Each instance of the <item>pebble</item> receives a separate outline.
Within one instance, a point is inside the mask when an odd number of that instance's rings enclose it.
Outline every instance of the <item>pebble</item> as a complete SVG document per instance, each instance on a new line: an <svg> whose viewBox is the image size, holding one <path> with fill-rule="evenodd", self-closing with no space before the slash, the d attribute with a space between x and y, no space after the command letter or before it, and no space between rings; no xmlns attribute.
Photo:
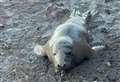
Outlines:
<svg viewBox="0 0 120 82"><path fill-rule="evenodd" d="M108 29L105 28L101 28L101 32L104 33L108 33Z"/></svg>
<svg viewBox="0 0 120 82"><path fill-rule="evenodd" d="M106 9L105 11L109 16L111 13L109 9Z"/></svg>
<svg viewBox="0 0 120 82"><path fill-rule="evenodd" d="M88 82L90 81L84 80L82 81L84 82Z"/></svg>
<svg viewBox="0 0 120 82"><path fill-rule="evenodd" d="M111 67L111 63L109 62L110 61L106 62L106 65L109 67Z"/></svg>
<svg viewBox="0 0 120 82"><path fill-rule="evenodd" d="M99 82L96 80L94 81L92 82Z"/></svg>
<svg viewBox="0 0 120 82"><path fill-rule="evenodd" d="M0 24L0 30L4 28L5 26L2 24Z"/></svg>

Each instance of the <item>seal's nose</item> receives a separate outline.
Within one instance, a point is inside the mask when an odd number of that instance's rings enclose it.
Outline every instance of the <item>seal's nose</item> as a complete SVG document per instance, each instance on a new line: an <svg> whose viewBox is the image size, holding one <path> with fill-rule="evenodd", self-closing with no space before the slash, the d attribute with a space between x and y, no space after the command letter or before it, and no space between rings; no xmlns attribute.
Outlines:
<svg viewBox="0 0 120 82"><path fill-rule="evenodd" d="M58 65L58 69L59 68L62 66Z"/></svg>
<svg viewBox="0 0 120 82"><path fill-rule="evenodd" d="M61 69L67 66L66 65L65 63L63 66L59 65L58 66L59 69Z"/></svg>

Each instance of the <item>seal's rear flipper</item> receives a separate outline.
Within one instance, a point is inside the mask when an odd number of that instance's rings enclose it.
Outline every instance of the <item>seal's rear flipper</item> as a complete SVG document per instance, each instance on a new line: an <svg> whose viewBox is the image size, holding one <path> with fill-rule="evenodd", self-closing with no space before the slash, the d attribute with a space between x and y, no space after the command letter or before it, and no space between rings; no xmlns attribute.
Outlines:
<svg viewBox="0 0 120 82"><path fill-rule="evenodd" d="M85 12L82 14L79 9L80 8L74 8L71 13L70 18L77 17L81 18L80 19L81 22L82 20L82 22L85 26L88 31L89 31L91 22L92 22L92 20L98 13L99 12L95 9L90 9Z"/></svg>
<svg viewBox="0 0 120 82"><path fill-rule="evenodd" d="M95 17L98 13L98 11L94 9L89 9L89 10L82 14L82 17L84 21L85 27L86 25L87 30L90 30L90 25L91 27L90 23L91 24L93 18L95 18Z"/></svg>
<svg viewBox="0 0 120 82"><path fill-rule="evenodd" d="M73 17L80 16L81 14L78 8L74 8L71 13L70 17L72 18Z"/></svg>

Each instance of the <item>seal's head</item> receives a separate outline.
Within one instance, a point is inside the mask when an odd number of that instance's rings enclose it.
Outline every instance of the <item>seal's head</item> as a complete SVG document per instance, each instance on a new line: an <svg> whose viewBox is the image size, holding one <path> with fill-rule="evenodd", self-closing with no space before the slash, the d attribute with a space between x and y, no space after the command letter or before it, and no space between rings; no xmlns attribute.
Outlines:
<svg viewBox="0 0 120 82"><path fill-rule="evenodd" d="M56 69L61 70L66 70L70 68L71 67L72 57L72 45L73 43L71 38L67 37L60 37L55 43L53 46L53 51L52 49L53 53L53 62Z"/></svg>

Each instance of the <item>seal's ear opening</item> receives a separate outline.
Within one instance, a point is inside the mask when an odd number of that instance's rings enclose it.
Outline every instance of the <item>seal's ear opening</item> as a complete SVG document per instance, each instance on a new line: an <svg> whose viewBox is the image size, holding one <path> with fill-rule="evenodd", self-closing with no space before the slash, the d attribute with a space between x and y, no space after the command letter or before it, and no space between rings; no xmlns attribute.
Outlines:
<svg viewBox="0 0 120 82"><path fill-rule="evenodd" d="M38 45L37 44L34 48L34 53L41 56L46 56L44 49L44 46Z"/></svg>

